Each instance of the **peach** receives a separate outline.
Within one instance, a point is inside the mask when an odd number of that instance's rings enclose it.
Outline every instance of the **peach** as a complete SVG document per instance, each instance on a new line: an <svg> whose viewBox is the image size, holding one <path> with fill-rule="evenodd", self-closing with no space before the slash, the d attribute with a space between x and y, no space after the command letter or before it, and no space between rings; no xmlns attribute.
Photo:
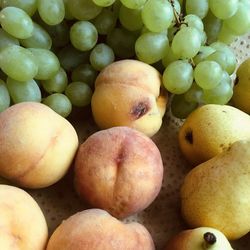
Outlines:
<svg viewBox="0 0 250 250"><path fill-rule="evenodd" d="M92 135L80 146L76 156L74 174L75 174L74 181L76 190L80 197L85 200L94 207L97 207L106 210L116 217L123 218L141 211L150 205L156 197L161 189L163 174L163 164L159 150L152 140L142 133L134 129L127 127L114 127L109 129L100 131Z"/></svg>
<svg viewBox="0 0 250 250"><path fill-rule="evenodd" d="M93 116L95 121L100 128L104 129L116 126L128 126L142 132L151 137L160 129L162 122L162 118L165 112L167 103L167 93L161 89L161 82L162 78L159 72L153 67L145 63L135 60L127 59L114 62L102 70L98 76L95 83L95 90L93 94L91 104Z"/></svg>
<svg viewBox="0 0 250 250"><path fill-rule="evenodd" d="M48 238L48 230L45 218L40 208L34 199L25 191L19 188L13 186L5 185L0 184L0 189L0 249L5 250L45 250Z"/></svg>
<svg viewBox="0 0 250 250"><path fill-rule="evenodd" d="M118 220L105 211L100 209L89 209L75 214L62 222L54 232L51 237L48 243L47 250L120 250L153 250L155 249L153 241L148 231L143 225L134 222L126 224Z"/></svg>
<svg viewBox="0 0 250 250"><path fill-rule="evenodd" d="M11 106L0 114L0 175L5 178L22 187L33 188L39 188L46 187L53 184L63 177L70 166L78 147L78 138L75 130L69 122L44 104L32 102L25 102Z"/></svg>

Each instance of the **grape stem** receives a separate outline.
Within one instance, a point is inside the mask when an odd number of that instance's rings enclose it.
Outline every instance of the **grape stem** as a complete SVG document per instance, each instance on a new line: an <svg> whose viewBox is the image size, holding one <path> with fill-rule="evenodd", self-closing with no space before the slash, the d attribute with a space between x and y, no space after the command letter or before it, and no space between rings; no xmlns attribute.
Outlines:
<svg viewBox="0 0 250 250"><path fill-rule="evenodd" d="M174 15L176 22L176 26L179 27L182 23L182 15L177 12L174 5L174 0L169 0L170 4L171 4L173 9Z"/></svg>

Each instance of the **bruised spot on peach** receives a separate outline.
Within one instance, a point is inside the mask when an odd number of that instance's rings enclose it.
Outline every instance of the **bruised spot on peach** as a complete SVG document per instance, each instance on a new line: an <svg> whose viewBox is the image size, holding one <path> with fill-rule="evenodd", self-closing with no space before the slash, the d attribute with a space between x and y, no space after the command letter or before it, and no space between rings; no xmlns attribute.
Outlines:
<svg viewBox="0 0 250 250"><path fill-rule="evenodd" d="M144 115L149 111L151 107L150 108L150 103L148 99L145 99L145 100L137 102L137 103L133 105L130 113L131 113L133 119L138 119Z"/></svg>

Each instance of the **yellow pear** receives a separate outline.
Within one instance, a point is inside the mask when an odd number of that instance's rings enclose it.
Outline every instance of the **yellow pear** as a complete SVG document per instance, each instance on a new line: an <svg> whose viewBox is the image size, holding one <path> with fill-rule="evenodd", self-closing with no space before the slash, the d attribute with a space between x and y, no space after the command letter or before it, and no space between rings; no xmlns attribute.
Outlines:
<svg viewBox="0 0 250 250"><path fill-rule="evenodd" d="M200 228L191 229L182 231L169 240L164 250L233 250L228 240L223 233L216 229L207 227L198 227Z"/></svg>
<svg viewBox="0 0 250 250"><path fill-rule="evenodd" d="M179 142L180 148L186 159L193 165L197 165L210 159L225 150L235 141L250 138L250 116L237 108L228 105L208 104L200 107L191 113L184 122L179 131Z"/></svg>
<svg viewBox="0 0 250 250"><path fill-rule="evenodd" d="M238 239L246 234L250 231L250 144L250 140L242 140L234 143L224 152L192 169L187 175L181 188L181 208L182 214L187 223L192 227L212 227L219 230L230 240Z"/></svg>

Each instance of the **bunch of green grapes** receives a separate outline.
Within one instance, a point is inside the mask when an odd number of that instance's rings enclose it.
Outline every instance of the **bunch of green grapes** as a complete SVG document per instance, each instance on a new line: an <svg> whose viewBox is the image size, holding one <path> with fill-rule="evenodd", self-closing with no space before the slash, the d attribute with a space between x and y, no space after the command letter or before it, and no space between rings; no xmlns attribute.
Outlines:
<svg viewBox="0 0 250 250"><path fill-rule="evenodd" d="M27 1L11 0L0 1L0 69L0 112L15 103L26 101L43 102L64 117L69 116L73 108L89 106L94 88L94 83L99 71L114 61L129 58L136 59L152 65L158 69L163 75L163 84L168 91L173 94L172 111L175 116L183 118L199 105L203 103L216 103L225 104L232 98L232 83L231 76L236 66L236 57L228 46L237 36L247 33L250 29L250 5L248 0L104 0L31 0Z"/></svg>

